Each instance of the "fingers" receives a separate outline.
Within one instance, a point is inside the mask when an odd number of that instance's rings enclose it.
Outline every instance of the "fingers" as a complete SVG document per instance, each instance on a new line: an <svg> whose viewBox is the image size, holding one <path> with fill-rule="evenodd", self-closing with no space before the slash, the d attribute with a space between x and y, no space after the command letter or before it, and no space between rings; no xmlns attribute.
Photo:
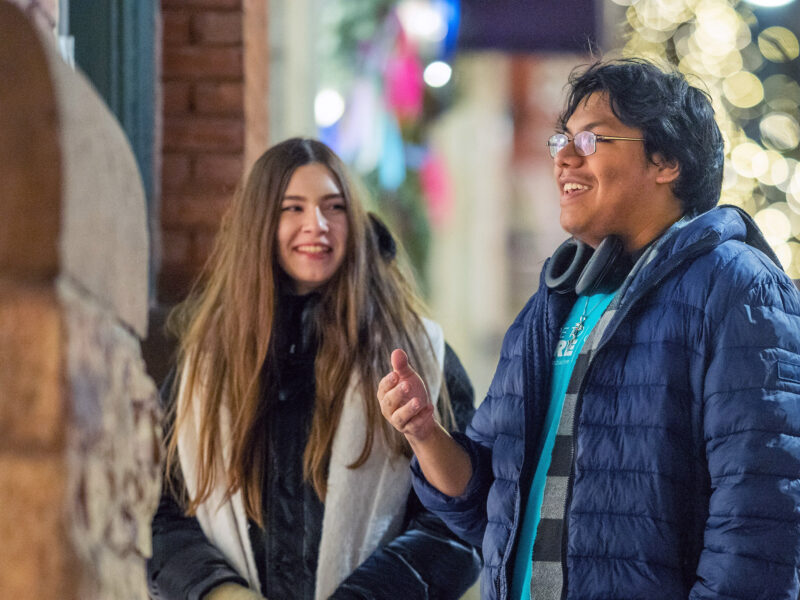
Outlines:
<svg viewBox="0 0 800 600"><path fill-rule="evenodd" d="M391 363L394 370L401 378L410 376L416 372L409 366L407 354L401 349L395 349L391 355Z"/></svg>
<svg viewBox="0 0 800 600"><path fill-rule="evenodd" d="M406 434L414 435L417 429L424 427L428 419L432 418L433 410L433 406L428 403L423 404L418 398L413 398L392 413L390 420L391 424L399 431Z"/></svg>
<svg viewBox="0 0 800 600"><path fill-rule="evenodd" d="M391 372L380 380L377 390L377 395L379 400L382 400L383 396L395 387L399 381L399 378L395 372Z"/></svg>
<svg viewBox="0 0 800 600"><path fill-rule="evenodd" d="M407 382L402 382L387 389L382 393L379 385L378 398L382 412L386 418L391 420L392 414L400 407L411 401L413 397L413 393L411 392ZM391 374L397 379L396 374Z"/></svg>

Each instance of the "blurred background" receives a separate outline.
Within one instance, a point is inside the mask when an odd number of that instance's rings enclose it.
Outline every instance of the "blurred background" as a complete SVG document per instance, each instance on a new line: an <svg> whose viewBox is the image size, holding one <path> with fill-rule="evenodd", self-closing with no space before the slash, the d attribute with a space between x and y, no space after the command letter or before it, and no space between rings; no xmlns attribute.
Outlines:
<svg viewBox="0 0 800 600"><path fill-rule="evenodd" d="M295 134L319 137L331 145L368 184L373 205L402 241L433 315L440 322L475 383L477 399L483 398L496 362L502 333L535 288L542 262L565 237L558 224L558 201L544 142L551 133L569 71L600 56L639 55L674 63L711 93L725 138L727 155L722 201L739 205L754 215L792 278L800 278L800 84L800 2L789 0L492 0L138 0L14 0L43 29L52 33L64 59L86 73L122 124L134 149L147 196L152 247L150 261L151 335L145 343L145 354L155 379L161 379L169 357L160 329L165 312L183 297L208 253L220 219L244 170L268 145Z"/></svg>

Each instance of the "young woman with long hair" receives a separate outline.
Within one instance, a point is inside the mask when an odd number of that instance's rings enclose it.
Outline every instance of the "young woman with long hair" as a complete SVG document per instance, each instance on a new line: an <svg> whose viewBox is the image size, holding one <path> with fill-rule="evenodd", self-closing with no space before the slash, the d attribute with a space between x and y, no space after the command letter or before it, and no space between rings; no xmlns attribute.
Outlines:
<svg viewBox="0 0 800 600"><path fill-rule="evenodd" d="M272 147L255 162L224 219L212 256L189 298L174 312L172 321L180 343L175 377L171 377L167 405L167 463L164 493L153 523L153 557L148 564L148 582L152 598L172 600L403 598L458 598L477 576L480 567L477 553L420 506L410 487L409 448L404 438L384 421L375 395L393 348L407 348L410 359L424 371L442 421L468 422L472 411L472 387L437 324L421 316L420 302L396 260L394 239L382 223L365 210L341 160L324 144L315 140L294 138Z"/></svg>

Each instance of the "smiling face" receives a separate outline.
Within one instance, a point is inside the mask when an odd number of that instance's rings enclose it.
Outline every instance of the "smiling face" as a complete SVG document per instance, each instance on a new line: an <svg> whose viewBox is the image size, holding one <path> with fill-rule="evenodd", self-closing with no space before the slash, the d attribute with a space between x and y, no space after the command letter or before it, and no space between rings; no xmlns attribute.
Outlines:
<svg viewBox="0 0 800 600"><path fill-rule="evenodd" d="M645 154L643 142L638 141L597 139L596 153L586 156L577 155L573 142L568 144L558 152L554 160L554 172L560 194L560 225L578 239L595 247L606 237L613 234L621 238L627 251L633 251L646 245L681 216L680 202L672 193L671 184L679 173L677 166L666 164L655 155L651 161ZM625 125L613 114L605 93L595 92L578 105L566 124L566 134L571 138L578 132L591 131L598 135L643 138L642 131Z"/></svg>
<svg viewBox="0 0 800 600"><path fill-rule="evenodd" d="M277 234L277 248L278 264L293 283L294 293L305 294L315 290L329 281L339 269L345 257L349 227L345 199L331 172L322 163L311 163L299 167L294 171L281 202L281 211Z"/></svg>

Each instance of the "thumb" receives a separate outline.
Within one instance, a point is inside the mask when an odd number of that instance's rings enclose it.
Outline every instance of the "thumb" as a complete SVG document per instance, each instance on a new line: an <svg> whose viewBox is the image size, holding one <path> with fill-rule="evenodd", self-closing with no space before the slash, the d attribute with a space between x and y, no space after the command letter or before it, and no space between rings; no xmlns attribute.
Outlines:
<svg viewBox="0 0 800 600"><path fill-rule="evenodd" d="M393 370L402 378L410 376L416 372L409 366L407 354L401 349L395 349L391 355L391 362Z"/></svg>

